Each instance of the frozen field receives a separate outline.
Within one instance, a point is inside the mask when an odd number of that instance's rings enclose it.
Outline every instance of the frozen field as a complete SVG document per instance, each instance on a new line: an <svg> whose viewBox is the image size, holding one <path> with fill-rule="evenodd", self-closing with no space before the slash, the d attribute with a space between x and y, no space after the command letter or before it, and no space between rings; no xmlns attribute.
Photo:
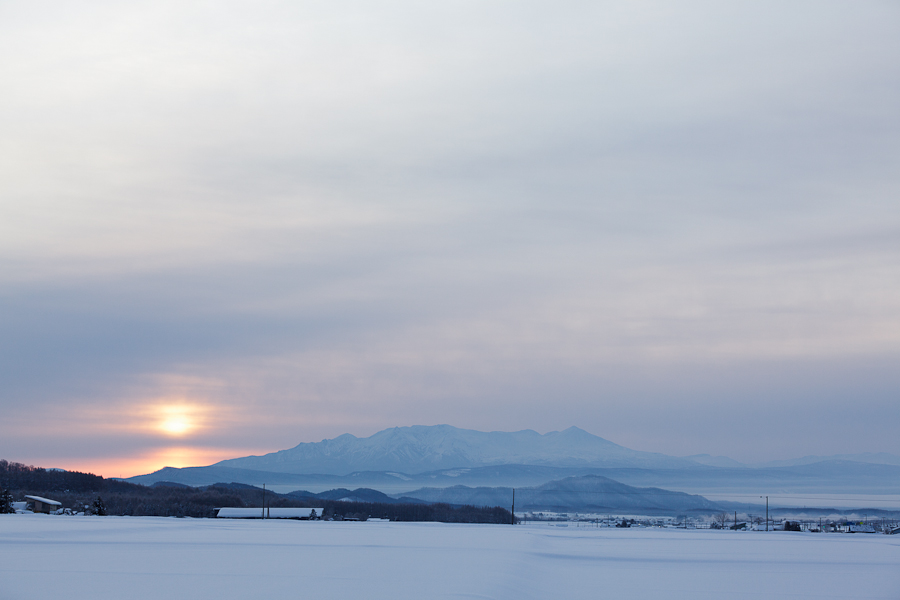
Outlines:
<svg viewBox="0 0 900 600"><path fill-rule="evenodd" d="M72 517L33 515L0 515L0 596L1 600L159 599L334 598L387 599L459 598L534 599L626 598L633 599L811 598L900 599L900 536L761 532L559 528L541 524L507 526L404 523L338 523L283 521L242 521L109 517Z"/></svg>

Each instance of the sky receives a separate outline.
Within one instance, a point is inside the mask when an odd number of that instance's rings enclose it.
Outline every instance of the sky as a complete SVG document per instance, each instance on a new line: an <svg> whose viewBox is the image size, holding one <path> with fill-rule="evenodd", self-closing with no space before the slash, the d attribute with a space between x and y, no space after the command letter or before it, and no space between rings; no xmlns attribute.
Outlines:
<svg viewBox="0 0 900 600"><path fill-rule="evenodd" d="M900 451L900 51L900 3L886 1L586 2L473 1L31 2L12 0L0 6L0 459L120 477L266 452L349 433L362 437L392 426L442 424L488 431L583 429L630 448L680 456L707 453L752 462L819 454Z"/></svg>

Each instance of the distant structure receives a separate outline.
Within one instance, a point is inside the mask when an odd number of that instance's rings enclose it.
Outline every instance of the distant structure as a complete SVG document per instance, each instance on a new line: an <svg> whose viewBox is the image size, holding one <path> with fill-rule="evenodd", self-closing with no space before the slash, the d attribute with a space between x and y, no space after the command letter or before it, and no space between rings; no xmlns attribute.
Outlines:
<svg viewBox="0 0 900 600"><path fill-rule="evenodd" d="M308 520L313 512L318 516L322 515L324 508L267 508L265 518L282 519ZM217 517L222 518L245 519L259 519L263 518L263 510L261 507L251 508L239 508L227 507L218 509Z"/></svg>
<svg viewBox="0 0 900 600"><path fill-rule="evenodd" d="M33 513L41 513L48 514L57 510L63 505L60 502L38 496L26 495L25 498L33 503Z"/></svg>

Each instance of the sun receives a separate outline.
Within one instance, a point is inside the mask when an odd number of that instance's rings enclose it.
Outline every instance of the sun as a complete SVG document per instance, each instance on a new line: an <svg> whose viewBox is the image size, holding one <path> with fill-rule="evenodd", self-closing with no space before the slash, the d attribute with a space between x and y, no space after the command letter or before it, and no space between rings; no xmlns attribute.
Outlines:
<svg viewBox="0 0 900 600"><path fill-rule="evenodd" d="M187 433L192 427L190 422L186 418L180 417L174 417L165 420L160 423L160 429L164 432L170 435L177 436Z"/></svg>
<svg viewBox="0 0 900 600"><path fill-rule="evenodd" d="M181 406L164 406L159 408L162 414L156 424L156 429L167 436L174 437L181 437L187 435L198 427L194 413L189 407Z"/></svg>

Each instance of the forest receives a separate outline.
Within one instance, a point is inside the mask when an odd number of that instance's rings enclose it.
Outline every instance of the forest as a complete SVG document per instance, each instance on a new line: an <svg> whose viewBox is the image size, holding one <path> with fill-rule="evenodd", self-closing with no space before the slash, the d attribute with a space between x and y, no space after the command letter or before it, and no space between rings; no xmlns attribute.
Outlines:
<svg viewBox="0 0 900 600"><path fill-rule="evenodd" d="M240 483L218 483L210 486L192 487L175 484L159 484L149 487L87 473L47 469L0 460L0 491L7 492L12 501L24 500L25 495L43 496L60 502L73 512L114 515L184 517L206 518L215 517L217 509L223 507L262 507L300 507L324 508L322 517L335 519L354 518L362 520L369 518L387 518L393 521L431 521L451 523L510 523L512 517L508 509L497 507L460 506L442 503L426 504L366 502L348 502L318 498L314 495L298 495L280 494Z"/></svg>

